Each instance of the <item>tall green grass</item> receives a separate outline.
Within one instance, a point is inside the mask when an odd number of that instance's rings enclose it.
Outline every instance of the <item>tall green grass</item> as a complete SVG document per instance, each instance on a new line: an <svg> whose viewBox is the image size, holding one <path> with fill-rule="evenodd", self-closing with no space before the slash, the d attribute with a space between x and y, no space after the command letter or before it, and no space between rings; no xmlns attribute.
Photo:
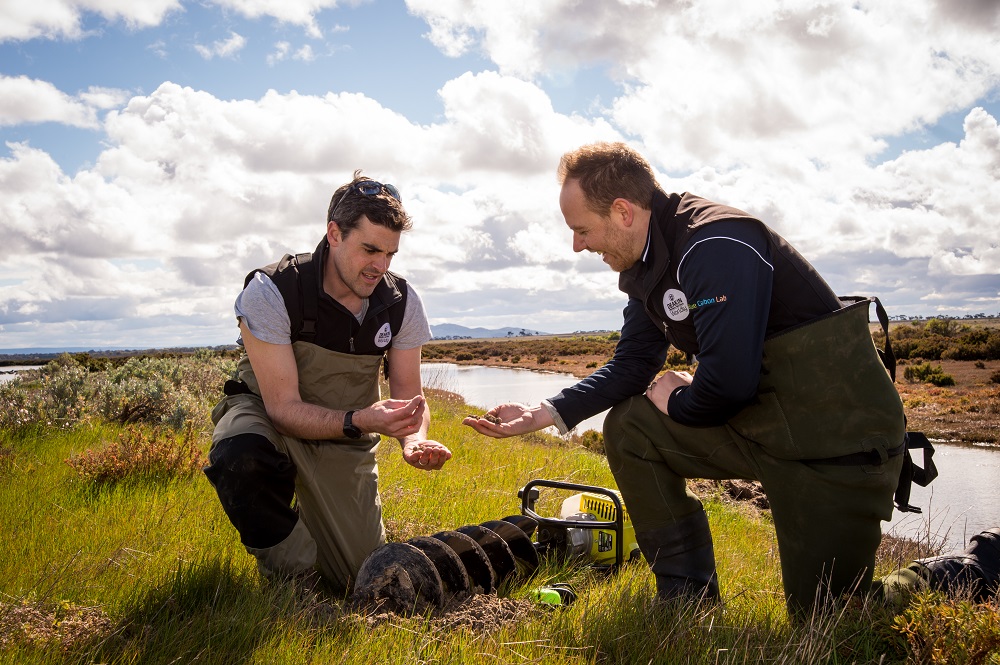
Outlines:
<svg viewBox="0 0 1000 665"><path fill-rule="evenodd" d="M534 579L517 582L499 599L478 599L482 620L462 621L453 616L370 615L350 607L344 600L262 582L202 474L164 479L137 478L99 485L82 479L65 460L118 439L125 429L95 419L71 429L39 426L0 431L0 663L756 663L902 663L915 653L905 633L892 627L893 612L859 599L801 625L789 623L782 596L774 532L767 516L708 497L706 505L715 537L724 604L715 608L654 606L652 576L644 564L628 565L611 576L548 560ZM430 436L448 445L455 455L442 472L424 473L403 463L396 441L384 440L379 453L380 480L388 537L396 541L519 513L518 489L531 479L544 478L615 487L603 457L544 434L496 441L459 424L469 408L447 392L429 391L434 418ZM83 609L106 620L61 640L16 623L16 607L48 613L50 628L70 629ZM574 581L581 597L570 606L552 608L527 602L527 590L552 579ZM556 514L562 494L543 491L542 514ZM201 432L202 446L207 449L208 432ZM973 617L990 617L978 607Z"/></svg>

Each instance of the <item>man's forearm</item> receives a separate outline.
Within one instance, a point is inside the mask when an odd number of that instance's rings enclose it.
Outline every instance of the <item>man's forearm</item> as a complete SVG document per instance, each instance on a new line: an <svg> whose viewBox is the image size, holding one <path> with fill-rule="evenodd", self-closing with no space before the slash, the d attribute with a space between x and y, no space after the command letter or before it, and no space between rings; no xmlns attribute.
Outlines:
<svg viewBox="0 0 1000 665"><path fill-rule="evenodd" d="M295 402L268 409L268 414L279 433L307 440L322 440L339 438L343 437L343 422L346 411L334 410L304 402Z"/></svg>

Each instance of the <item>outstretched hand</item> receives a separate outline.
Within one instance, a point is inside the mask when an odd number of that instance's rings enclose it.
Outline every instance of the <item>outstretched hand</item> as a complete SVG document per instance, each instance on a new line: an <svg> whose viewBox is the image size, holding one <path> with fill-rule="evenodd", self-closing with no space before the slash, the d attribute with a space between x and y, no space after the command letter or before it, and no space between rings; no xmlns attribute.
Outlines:
<svg viewBox="0 0 1000 665"><path fill-rule="evenodd" d="M532 407L517 403L507 403L495 407L482 417L470 416L463 419L463 424L471 427L480 433L495 438L502 438L536 431L555 424L547 410L540 406Z"/></svg>
<svg viewBox="0 0 1000 665"><path fill-rule="evenodd" d="M440 470L452 456L448 448L436 441L430 440L410 441L403 444L402 454L405 461L412 466L421 470Z"/></svg>
<svg viewBox="0 0 1000 665"><path fill-rule="evenodd" d="M425 397L421 394L407 400L399 399L390 399L379 401L355 415L355 421L364 431L373 432L400 439L418 432L423 422L424 413L427 407Z"/></svg>

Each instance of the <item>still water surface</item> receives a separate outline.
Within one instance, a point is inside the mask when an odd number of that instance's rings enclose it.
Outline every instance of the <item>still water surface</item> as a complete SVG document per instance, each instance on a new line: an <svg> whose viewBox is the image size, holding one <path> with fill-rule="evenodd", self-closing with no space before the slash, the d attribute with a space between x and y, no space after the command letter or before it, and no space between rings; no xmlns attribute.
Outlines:
<svg viewBox="0 0 1000 665"><path fill-rule="evenodd" d="M6 366L0 367L0 384L5 383L12 380L18 376L18 373L27 370L36 369L41 366L33 365L35 366Z"/></svg>
<svg viewBox="0 0 1000 665"><path fill-rule="evenodd" d="M578 379L569 373L544 372L522 369L459 365L448 363L423 363L420 368L424 386L447 390L461 395L468 404L481 407L484 411L499 404L513 402L522 403L532 406L538 405L542 400L556 395L563 389L576 383ZM590 418L577 425L577 431L582 432L590 429L601 430L606 411ZM552 433L557 434L556 428L550 428Z"/></svg>
<svg viewBox="0 0 1000 665"><path fill-rule="evenodd" d="M943 543L946 551L964 548L971 536L985 529L1000 526L1000 447L977 446L936 441L934 459L940 475L927 489L914 485L911 491L910 503L922 509L922 514L904 514L894 510L892 521L883 524L883 531L914 539L926 540L929 534L934 534L933 541ZM425 385L458 393L469 403L485 410L504 402L519 402L534 405L576 382L576 378L566 373L550 373L527 370L458 365L447 363L423 363L422 374ZM601 430L604 417L604 412L583 422L576 429L580 432L590 429ZM918 451L914 461L923 467L922 452Z"/></svg>

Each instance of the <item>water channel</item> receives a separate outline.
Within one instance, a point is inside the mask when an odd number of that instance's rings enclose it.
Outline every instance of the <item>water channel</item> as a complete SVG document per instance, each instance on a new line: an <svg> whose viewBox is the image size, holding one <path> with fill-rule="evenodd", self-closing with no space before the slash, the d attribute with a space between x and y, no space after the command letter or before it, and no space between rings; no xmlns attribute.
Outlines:
<svg viewBox="0 0 1000 665"><path fill-rule="evenodd" d="M30 366L0 366L0 384L2 384L10 381L17 377L19 373L27 370L38 369L40 365L34 365Z"/></svg>
<svg viewBox="0 0 1000 665"><path fill-rule="evenodd" d="M894 511L892 521L883 524L883 532L926 542L930 534L931 542L942 542L945 551L964 549L969 537L985 529L1000 526L1000 447L943 442L936 442L934 460L940 475L927 489L914 485L911 492L910 503L923 509L922 515ZM487 409L504 402L518 402L535 405L578 380L568 373L542 372L528 370L457 365L448 363L423 363L422 374L425 385L461 394L468 404ZM600 414L581 423L576 430L601 429L605 414ZM917 452L914 462L923 467L922 452Z"/></svg>

